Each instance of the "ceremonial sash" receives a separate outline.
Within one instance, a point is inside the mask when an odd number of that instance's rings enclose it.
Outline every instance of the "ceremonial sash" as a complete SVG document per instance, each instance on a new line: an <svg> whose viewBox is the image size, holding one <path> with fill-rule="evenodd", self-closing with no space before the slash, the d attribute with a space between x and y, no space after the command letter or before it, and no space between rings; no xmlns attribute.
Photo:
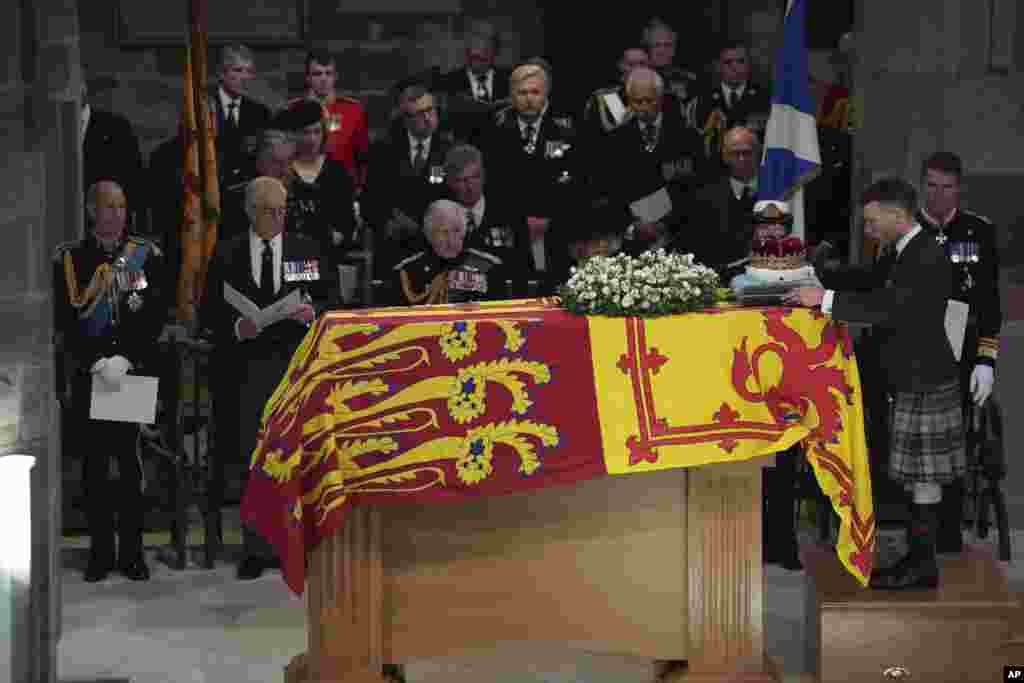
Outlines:
<svg viewBox="0 0 1024 683"><path fill-rule="evenodd" d="M78 291L78 282L71 251L64 252L64 266L67 289L70 303L77 310L87 335L93 337L103 335L112 322L112 308L110 295L115 276L112 266L106 262L97 267L84 293ZM141 271L147 255L146 245L129 242L124 249L127 274L134 274Z"/></svg>

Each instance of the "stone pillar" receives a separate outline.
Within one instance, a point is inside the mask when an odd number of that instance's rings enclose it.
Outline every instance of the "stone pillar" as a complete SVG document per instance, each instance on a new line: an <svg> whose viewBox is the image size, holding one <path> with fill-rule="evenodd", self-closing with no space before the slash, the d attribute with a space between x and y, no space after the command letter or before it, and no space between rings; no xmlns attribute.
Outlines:
<svg viewBox="0 0 1024 683"><path fill-rule="evenodd" d="M82 215L78 103L80 77L77 12L75 0L20 0L3 4L0 13L0 51L6 52L0 72L0 124L5 132L0 153L6 164L0 175L6 201L0 214L5 247L0 253L0 271L5 279L0 298L0 456L17 452L35 457L36 464L32 472L32 533L31 618L20 646L27 658L21 680L43 683L56 682L57 643L60 635L60 596L59 563L61 474L58 414L54 389L51 259L56 244L80 235Z"/></svg>

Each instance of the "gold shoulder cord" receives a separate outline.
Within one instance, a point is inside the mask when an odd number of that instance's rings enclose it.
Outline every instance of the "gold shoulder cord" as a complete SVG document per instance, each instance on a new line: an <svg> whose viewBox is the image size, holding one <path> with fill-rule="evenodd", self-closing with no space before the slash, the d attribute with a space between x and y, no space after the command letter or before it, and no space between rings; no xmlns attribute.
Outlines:
<svg viewBox="0 0 1024 683"><path fill-rule="evenodd" d="M706 155L711 158L716 139L720 137L721 130L724 126L724 119L722 114L716 107L709 115L705 123L703 131ZM718 139L719 148L724 140Z"/></svg>
<svg viewBox="0 0 1024 683"><path fill-rule="evenodd" d="M403 268L400 272L401 284L405 298L411 305L422 304L431 305L448 303L448 275L447 271L440 273L433 278L430 284L424 292L418 294L413 292L412 283L407 273Z"/></svg>
<svg viewBox="0 0 1024 683"><path fill-rule="evenodd" d="M102 295L108 292L113 282L114 275L110 264L104 263L97 267L84 294L79 292L77 278L73 260L70 249L65 251L63 261L66 286L70 303L79 313L79 318L84 319L91 316ZM125 248L125 255L130 256L134 250L134 245L130 243Z"/></svg>

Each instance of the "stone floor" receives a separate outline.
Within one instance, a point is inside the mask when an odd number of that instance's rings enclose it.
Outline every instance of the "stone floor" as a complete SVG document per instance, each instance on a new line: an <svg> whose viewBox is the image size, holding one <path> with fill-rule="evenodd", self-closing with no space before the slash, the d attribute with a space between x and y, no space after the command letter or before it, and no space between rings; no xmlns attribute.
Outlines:
<svg viewBox="0 0 1024 683"><path fill-rule="evenodd" d="M303 603L287 591L278 572L270 572L255 582L237 582L227 561L208 571L193 567L178 573L159 561L160 549L167 540L156 536L146 539L154 577L149 583L134 583L117 577L100 584L85 584L80 577L85 548L81 539L67 538L64 561L64 630L60 648L60 670L62 683L131 681L135 683L219 683L281 681L283 668L294 655L304 650ZM477 680L501 683L645 683L649 678L649 662L568 652L533 649L524 654L519 647L504 646L478 656L414 661L408 665L409 681L444 681L451 672L479 672ZM1014 456L1016 447L1024 442L1024 386L1011 380L1024 375L1024 320L1015 320L1005 326L997 390L1005 410L1009 479L1004 483L1013 533L1014 556L1019 557L1024 544L1024 467ZM804 653L803 575L768 566L765 571L767 652L781 660L788 682L811 670ZM1024 566L1003 563L1013 591L1024 592ZM899 551L894 537L883 534L878 545L883 565L887 554ZM237 522L228 522L228 538L237 537ZM975 543L994 543L994 534L985 541L968 539Z"/></svg>

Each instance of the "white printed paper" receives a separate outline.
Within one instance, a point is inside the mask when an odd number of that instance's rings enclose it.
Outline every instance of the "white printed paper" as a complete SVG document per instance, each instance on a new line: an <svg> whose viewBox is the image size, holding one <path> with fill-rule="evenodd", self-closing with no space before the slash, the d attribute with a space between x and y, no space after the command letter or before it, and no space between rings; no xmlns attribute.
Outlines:
<svg viewBox="0 0 1024 683"><path fill-rule="evenodd" d="M663 186L661 189L649 195L631 203L630 207L634 215L642 222L647 223L658 221L665 217L672 209L672 201L666 189Z"/></svg>
<svg viewBox="0 0 1024 683"><path fill-rule="evenodd" d="M293 290L290 294L261 310L253 301L241 293L228 283L224 283L224 298L230 304L242 315L253 321L258 328L262 329L288 317L302 305L302 296L298 289Z"/></svg>
<svg viewBox="0 0 1024 683"><path fill-rule="evenodd" d="M611 92L603 95L602 97L613 119L617 123L622 123L626 110L621 98L616 92Z"/></svg>
<svg viewBox="0 0 1024 683"><path fill-rule="evenodd" d="M155 424L158 386L159 377L127 375L123 377L122 382L117 388L96 374L92 375L92 392L90 410L90 419L149 424Z"/></svg>
<svg viewBox="0 0 1024 683"><path fill-rule="evenodd" d="M962 350L969 310L968 304L958 301L948 299L945 320L945 327L946 333L957 361L961 358Z"/></svg>

